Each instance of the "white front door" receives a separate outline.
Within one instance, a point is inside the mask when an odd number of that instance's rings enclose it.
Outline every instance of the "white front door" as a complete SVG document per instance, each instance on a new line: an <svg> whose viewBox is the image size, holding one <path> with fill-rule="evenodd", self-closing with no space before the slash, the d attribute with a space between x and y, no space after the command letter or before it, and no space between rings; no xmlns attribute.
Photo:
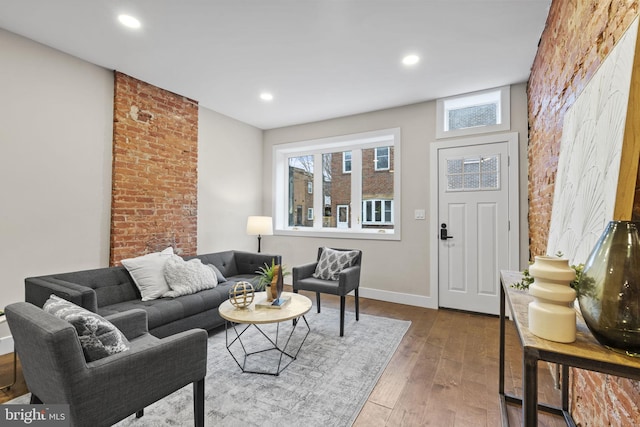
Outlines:
<svg viewBox="0 0 640 427"><path fill-rule="evenodd" d="M349 212L349 206L347 205L337 205L337 228L348 228Z"/></svg>
<svg viewBox="0 0 640 427"><path fill-rule="evenodd" d="M517 182L510 183L509 163L510 147L504 136L496 135L494 141L483 139L483 143L455 146L455 142L437 150L438 168L438 223L431 225L438 228L438 306L497 315L499 311L499 271L510 269L510 259L518 259L518 247L511 247L509 223L510 217L510 186L518 186ZM517 161L517 151L512 157ZM517 215L517 210L511 215Z"/></svg>

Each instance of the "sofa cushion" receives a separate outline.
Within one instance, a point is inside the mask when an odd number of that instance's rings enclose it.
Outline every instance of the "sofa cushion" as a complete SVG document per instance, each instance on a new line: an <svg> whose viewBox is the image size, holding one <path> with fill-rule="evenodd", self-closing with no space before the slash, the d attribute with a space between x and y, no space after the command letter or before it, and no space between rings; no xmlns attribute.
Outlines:
<svg viewBox="0 0 640 427"><path fill-rule="evenodd" d="M342 251L324 247L314 273L313 272L313 277L325 280L338 280L340 272L344 269L353 265L359 253L358 251Z"/></svg>
<svg viewBox="0 0 640 427"><path fill-rule="evenodd" d="M129 349L129 343L125 336L110 322L98 315L52 294L44 305L43 310L53 315L70 323L75 327L86 361L91 362Z"/></svg>
<svg viewBox="0 0 640 427"><path fill-rule="evenodd" d="M204 290L194 294L186 295L175 298L163 298L147 301L135 300L123 302L98 309L98 313L103 316L107 316L133 309L144 309L147 313L148 327L150 332L156 328L205 311L212 308L216 308L223 302L228 299L228 294L231 287L231 282L226 282L230 284L221 284L214 288Z"/></svg>
<svg viewBox="0 0 640 427"><path fill-rule="evenodd" d="M121 261L132 277L142 296L142 301L147 301L162 297L166 292L171 291L164 277L164 266L166 262L173 254L173 248L169 247L161 252L153 253L134 258L126 259Z"/></svg>
<svg viewBox="0 0 640 427"><path fill-rule="evenodd" d="M182 295L186 295L215 287L218 283L216 275L214 271L203 264L201 260L197 258L186 261L181 257L173 254L164 265L164 276L170 290L164 293L162 297L167 297L174 298Z"/></svg>

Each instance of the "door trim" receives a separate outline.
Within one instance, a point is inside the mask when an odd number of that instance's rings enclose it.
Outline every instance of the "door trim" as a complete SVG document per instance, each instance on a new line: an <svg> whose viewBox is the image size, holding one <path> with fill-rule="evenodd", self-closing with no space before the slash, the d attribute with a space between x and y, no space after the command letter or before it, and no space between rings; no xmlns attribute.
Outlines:
<svg viewBox="0 0 640 427"><path fill-rule="evenodd" d="M439 241L438 212L438 155L440 149L479 145L503 142L507 142L509 157L508 179L509 183L508 195L509 199L509 211L508 218L510 222L508 239L509 243L509 255L508 264L510 270L519 270L520 248L520 240L519 235L520 225L519 202L519 156L518 135L517 131L508 133L486 135L482 136L440 140L430 144L429 174L430 172L429 229L428 235L429 241L429 292L432 308L438 309L439 305L438 266L438 245Z"/></svg>

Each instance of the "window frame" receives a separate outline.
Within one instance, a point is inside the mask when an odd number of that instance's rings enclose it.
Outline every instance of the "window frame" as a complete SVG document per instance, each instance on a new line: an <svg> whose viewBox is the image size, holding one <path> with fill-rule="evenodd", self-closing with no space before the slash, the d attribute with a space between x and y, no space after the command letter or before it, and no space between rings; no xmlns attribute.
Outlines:
<svg viewBox="0 0 640 427"><path fill-rule="evenodd" d="M342 170L343 174L349 174L351 173L352 161L352 152L350 151L343 151L342 166ZM346 156L347 152L349 154L349 158L347 161ZM346 167L348 161L349 168L348 171Z"/></svg>
<svg viewBox="0 0 640 427"><path fill-rule="evenodd" d="M374 170L377 171L386 171L390 170L390 148L391 147L388 146L384 147L376 147L374 151ZM387 160L386 167L382 168L379 167L378 154L378 150L380 149L386 149L386 156L382 156L382 157L386 157Z"/></svg>
<svg viewBox="0 0 640 427"><path fill-rule="evenodd" d="M272 146L273 172L272 188L273 196L274 235L283 235L387 240L401 240L401 135L400 128L390 128L361 133L280 144ZM313 226L288 226L288 220L288 158L298 156L314 154L314 164L322 164L322 154L341 152L351 151L351 206L349 214L351 228L323 227L322 216L313 218ZM389 173L393 173L393 196L392 221L386 225L393 225L393 228L362 228L362 149L393 146L393 166L391 166L391 152L389 148ZM324 207L323 191L314 192L314 207ZM322 188L323 173L314 173L314 187Z"/></svg>
<svg viewBox="0 0 640 427"><path fill-rule="evenodd" d="M393 218L394 206L394 200L384 199L366 199L361 201L364 206L369 203L372 205L371 213L373 218L369 220L365 218L365 216L367 209L363 206L362 225L393 225L393 221L387 221L385 217L386 212L387 212L386 208L387 202L390 206L391 218ZM378 201L381 205L381 220L377 221L375 218L375 205Z"/></svg>
<svg viewBox="0 0 640 427"><path fill-rule="evenodd" d="M504 86L495 88L438 99L436 102L436 139L464 136L484 133L510 130L510 86ZM447 106L456 105L460 108L470 107L488 104L487 99L497 100L497 124L493 125L478 126L460 129L448 130L448 114L449 108Z"/></svg>
<svg viewBox="0 0 640 427"><path fill-rule="evenodd" d="M307 184L307 193L309 194L313 194L313 183L312 181L308 181Z"/></svg>

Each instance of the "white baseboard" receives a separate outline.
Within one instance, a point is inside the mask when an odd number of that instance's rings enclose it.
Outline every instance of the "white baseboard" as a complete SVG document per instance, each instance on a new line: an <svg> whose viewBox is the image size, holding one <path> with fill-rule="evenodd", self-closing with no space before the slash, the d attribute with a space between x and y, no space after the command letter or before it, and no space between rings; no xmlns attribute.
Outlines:
<svg viewBox="0 0 640 427"><path fill-rule="evenodd" d="M11 353L14 351L14 344L12 336L7 336L5 337L0 337L0 355Z"/></svg>
<svg viewBox="0 0 640 427"><path fill-rule="evenodd" d="M377 300L390 302L414 306L434 309L438 309L437 301L431 297L396 292L369 288L359 287L359 295L365 298L369 298Z"/></svg>

